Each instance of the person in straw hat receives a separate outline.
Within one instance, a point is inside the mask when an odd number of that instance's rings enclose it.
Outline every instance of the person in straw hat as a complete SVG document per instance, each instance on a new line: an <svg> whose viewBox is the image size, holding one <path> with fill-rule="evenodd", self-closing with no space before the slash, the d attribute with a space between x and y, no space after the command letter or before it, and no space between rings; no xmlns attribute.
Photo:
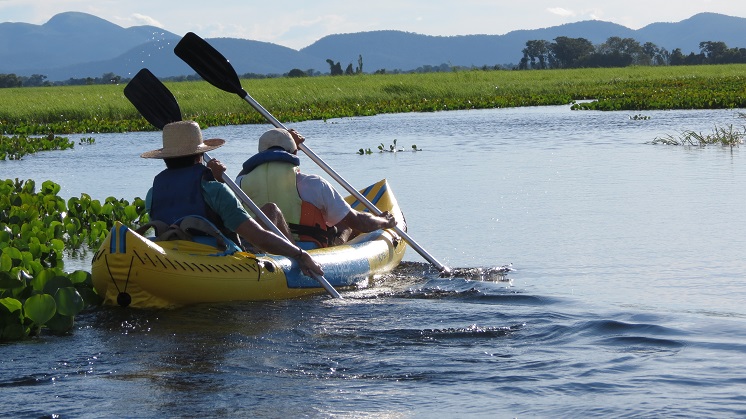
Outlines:
<svg viewBox="0 0 746 419"><path fill-rule="evenodd" d="M333 187L329 182L319 176L301 173L299 167L300 161L297 155L298 145L306 140L294 130L274 128L261 135L258 142L258 153L247 160L237 178L237 182L248 196L259 205L270 202L276 203L286 219L297 240L305 247L323 247L344 243L353 232L370 232L375 230L394 227L396 222L392 214L384 212L380 217L371 213L354 210Z"/></svg>
<svg viewBox="0 0 746 419"><path fill-rule="evenodd" d="M240 201L222 181L226 167L220 161L213 159L205 166L203 162L203 154L222 146L226 142L222 139L203 139L199 125L193 121L180 121L167 124L162 131L163 148L146 152L141 154L142 158L163 159L167 168L155 176L153 184L146 197L146 207L152 220L160 220L169 225L186 216L201 216L213 222L216 226L229 230L263 251L293 258L298 261L304 274L314 273L324 275L321 266L304 250L272 232L265 229L247 213ZM287 225L280 211L273 205L265 206L261 209L283 230L287 231Z"/></svg>

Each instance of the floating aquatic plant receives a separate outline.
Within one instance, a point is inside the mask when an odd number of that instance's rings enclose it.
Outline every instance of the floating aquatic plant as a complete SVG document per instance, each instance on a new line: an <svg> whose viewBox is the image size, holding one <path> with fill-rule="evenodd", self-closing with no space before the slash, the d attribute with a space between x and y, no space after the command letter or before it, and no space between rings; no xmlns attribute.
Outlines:
<svg viewBox="0 0 746 419"><path fill-rule="evenodd" d="M406 151L404 148L397 148L397 141L395 138L392 145L391 143L388 148L382 143L377 147L380 153L387 152L393 153ZM371 154L373 153L370 148L366 149L360 148L357 154L363 155L366 154ZM411 147L411 151L423 151L417 147L414 143Z"/></svg>
<svg viewBox="0 0 746 419"><path fill-rule="evenodd" d="M51 134L41 137L29 137L25 135L18 135L10 137L0 136L0 160L20 160L23 156L41 151L62 150L73 148L74 142L65 137L59 137Z"/></svg>
<svg viewBox="0 0 746 419"><path fill-rule="evenodd" d="M743 131L733 127L733 124L726 127L715 127L713 132L709 134L688 130L681 132L678 136L668 135L661 137L657 137L648 144L680 145L681 146L696 146L703 147L707 145L713 145L718 144L723 146L734 147L742 144L746 135L746 126Z"/></svg>
<svg viewBox="0 0 746 419"><path fill-rule="evenodd" d="M86 246L97 248L117 219L131 226L147 222L148 218L144 211L144 201L137 197L131 204L126 200L109 197L103 203L85 194L65 200L57 195L61 188L55 182L45 181L37 194L34 180L0 180L0 341L18 340L39 334L44 329L56 334L70 333L74 325L74 316L85 308L100 304L101 299L93 288L90 272L80 270L70 273L64 271L63 252L78 252Z"/></svg>

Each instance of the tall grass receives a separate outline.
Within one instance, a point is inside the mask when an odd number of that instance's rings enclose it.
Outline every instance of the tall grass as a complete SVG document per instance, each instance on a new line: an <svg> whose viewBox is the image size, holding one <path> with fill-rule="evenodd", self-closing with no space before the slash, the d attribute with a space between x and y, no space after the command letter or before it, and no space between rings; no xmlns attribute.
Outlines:
<svg viewBox="0 0 746 419"><path fill-rule="evenodd" d="M746 107L746 65L713 65L707 66L645 67L527 71L464 71L444 73L342 76L331 77L256 79L242 81L243 87L278 119L285 122L383 113L566 104L582 99L597 99L599 102L577 106L581 108L609 110ZM123 95L124 84L0 89L0 133L11 134L104 132L146 130L153 129L137 112ZM262 117L237 97L203 82L166 83L180 104L184 118L194 119L204 125L216 125L263 122Z"/></svg>

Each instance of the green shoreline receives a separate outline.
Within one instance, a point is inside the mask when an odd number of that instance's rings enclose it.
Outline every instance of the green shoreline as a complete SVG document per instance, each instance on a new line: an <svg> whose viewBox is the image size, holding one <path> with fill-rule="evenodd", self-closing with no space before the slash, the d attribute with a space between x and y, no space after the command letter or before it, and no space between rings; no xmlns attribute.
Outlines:
<svg viewBox="0 0 746 419"><path fill-rule="evenodd" d="M477 70L442 73L336 76L242 80L243 88L282 122L291 122L392 113L572 104L576 101L592 99L593 102L574 105L576 109L611 110L697 109L746 108L746 64L519 71L499 70ZM124 85L69 86L0 89L0 135L28 135L144 131L154 129L138 113L123 95ZM194 119L204 126L263 123L263 118L235 96L201 82L165 82L180 104L185 119Z"/></svg>

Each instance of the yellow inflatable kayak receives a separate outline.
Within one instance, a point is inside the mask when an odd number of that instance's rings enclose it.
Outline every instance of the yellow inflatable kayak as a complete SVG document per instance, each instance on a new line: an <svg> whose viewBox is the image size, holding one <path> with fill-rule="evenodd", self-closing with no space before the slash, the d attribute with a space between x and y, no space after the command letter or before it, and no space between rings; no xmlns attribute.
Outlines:
<svg viewBox="0 0 746 419"><path fill-rule="evenodd" d="M154 241L117 222L93 258L92 277L94 287L107 303L143 308L167 308L197 303L245 300L250 301L288 299L326 292L317 281L302 274L296 262L283 256L237 252L227 254L212 246L184 240ZM401 262L405 251L405 242L392 230L380 230L356 236L344 245L308 251L323 266L325 278L336 288L344 288L363 284L373 276L389 272ZM391 189L385 179L359 192L381 210L393 213L400 229L406 230L405 220ZM366 208L351 196L346 199L354 209L362 211Z"/></svg>

